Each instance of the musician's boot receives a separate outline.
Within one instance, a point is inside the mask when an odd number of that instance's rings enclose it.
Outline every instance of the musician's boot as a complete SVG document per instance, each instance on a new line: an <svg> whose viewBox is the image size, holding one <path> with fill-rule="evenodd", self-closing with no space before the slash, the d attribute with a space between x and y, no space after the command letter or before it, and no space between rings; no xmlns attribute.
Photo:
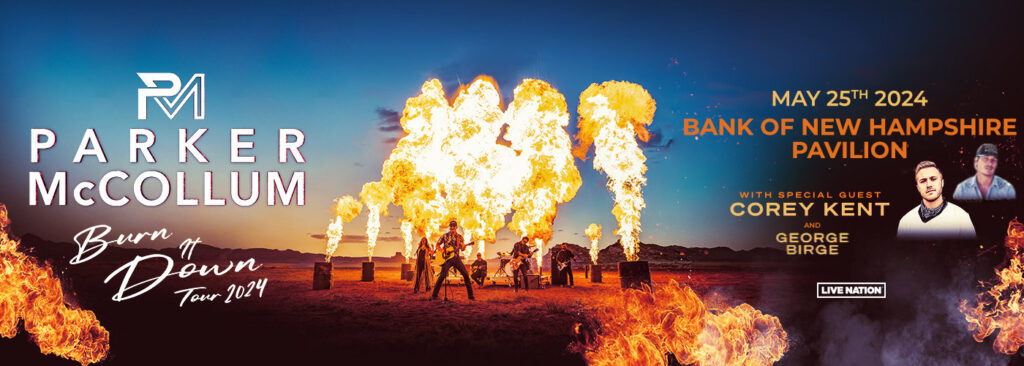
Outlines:
<svg viewBox="0 0 1024 366"><path fill-rule="evenodd" d="M467 291L467 296L469 300L475 300L472 289L472 285L467 283L467 287L466 285Z"/></svg>

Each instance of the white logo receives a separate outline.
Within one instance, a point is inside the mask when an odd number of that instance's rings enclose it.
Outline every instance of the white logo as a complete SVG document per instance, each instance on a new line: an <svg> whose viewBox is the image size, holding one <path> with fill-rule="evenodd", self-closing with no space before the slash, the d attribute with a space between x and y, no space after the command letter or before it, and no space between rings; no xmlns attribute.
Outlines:
<svg viewBox="0 0 1024 366"><path fill-rule="evenodd" d="M845 299L858 298L886 298L887 291L885 282L816 282L817 292L817 298L821 299L828 298L841 298Z"/></svg>
<svg viewBox="0 0 1024 366"><path fill-rule="evenodd" d="M137 73L147 88L138 88L138 119L142 120L147 119L147 101L151 97L171 120L190 97L193 101L194 109L194 119L204 119L205 113L205 74L201 73L193 75L183 88L180 79L175 73ZM171 86L167 88L157 88L156 81L171 81ZM167 98L174 96L173 100Z"/></svg>

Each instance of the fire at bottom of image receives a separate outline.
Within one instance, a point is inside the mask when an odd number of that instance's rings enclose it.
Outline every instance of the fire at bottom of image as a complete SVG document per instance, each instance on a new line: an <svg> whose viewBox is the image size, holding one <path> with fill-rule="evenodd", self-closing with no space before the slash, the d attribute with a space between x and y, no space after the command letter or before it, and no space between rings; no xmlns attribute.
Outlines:
<svg viewBox="0 0 1024 366"><path fill-rule="evenodd" d="M19 240L10 233L8 228L10 223L5 205L0 202L0 336L13 339L19 332L19 323L23 320L24 328L43 354L52 354L79 362L82 366L104 360L109 349L109 333L100 323L92 311L79 309L69 303L69 299L65 298L60 281L49 266L40 263L18 250Z"/></svg>
<svg viewBox="0 0 1024 366"><path fill-rule="evenodd" d="M762 312L745 303L733 308L713 298L701 299L689 286L682 286L672 280L652 292L630 289L591 306L586 320L576 325L575 333L578 341L571 347L583 354L589 365L668 365L672 356L677 364L709 365L770 365L780 360L789 347L786 333L777 317Z"/></svg>
<svg viewBox="0 0 1024 366"><path fill-rule="evenodd" d="M968 323L968 327L977 342L982 342L998 330L999 331L993 342L993 348L996 352L1012 355L1018 352L1024 341L1024 263L1024 225L1015 219L1009 223L1004 243L1009 257L1009 265L995 270L997 277L989 283L981 282L984 292L978 293L972 304L967 300L962 300L959 307Z"/></svg>

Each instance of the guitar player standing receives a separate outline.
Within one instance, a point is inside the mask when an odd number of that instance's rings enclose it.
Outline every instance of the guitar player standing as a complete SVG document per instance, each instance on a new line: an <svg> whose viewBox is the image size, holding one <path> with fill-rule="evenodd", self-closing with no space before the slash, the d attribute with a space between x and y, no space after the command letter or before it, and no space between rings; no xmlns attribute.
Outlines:
<svg viewBox="0 0 1024 366"><path fill-rule="evenodd" d="M472 289L470 277L463 263L459 254L465 247L463 236L457 232L458 226L456 221L452 220L449 225L449 232L444 234L437 242L437 250L443 253L454 250L455 255L445 261L442 265L431 296L432 300L438 298L438 293L444 281L448 274L449 269L453 268L459 272L462 276L466 287L469 300L475 300Z"/></svg>
<svg viewBox="0 0 1024 366"><path fill-rule="evenodd" d="M532 252L528 244L529 238L525 236L515 244L511 253L515 261L519 261L518 266L513 271L513 275L516 292L520 287L520 283L522 283L524 289L528 291L529 284L527 274L530 268L530 262L529 258L532 257Z"/></svg>
<svg viewBox="0 0 1024 366"><path fill-rule="evenodd" d="M575 254L568 248L567 243L563 242L560 246L560 250L556 253L556 262L558 263L560 275L565 279L562 282L564 287L567 282L569 287L573 287L574 285L573 281L572 262L575 258Z"/></svg>

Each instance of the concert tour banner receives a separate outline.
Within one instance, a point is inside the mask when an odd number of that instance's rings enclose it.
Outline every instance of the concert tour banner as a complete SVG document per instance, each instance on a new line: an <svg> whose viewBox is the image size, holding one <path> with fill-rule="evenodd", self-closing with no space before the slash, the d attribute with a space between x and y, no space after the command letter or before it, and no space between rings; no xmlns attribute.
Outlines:
<svg viewBox="0 0 1024 366"><path fill-rule="evenodd" d="M1020 2L850 2L411 2L124 2L4 2L0 11L0 365L989 365L1024 364L1024 220L1021 127L1024 77Z"/></svg>

